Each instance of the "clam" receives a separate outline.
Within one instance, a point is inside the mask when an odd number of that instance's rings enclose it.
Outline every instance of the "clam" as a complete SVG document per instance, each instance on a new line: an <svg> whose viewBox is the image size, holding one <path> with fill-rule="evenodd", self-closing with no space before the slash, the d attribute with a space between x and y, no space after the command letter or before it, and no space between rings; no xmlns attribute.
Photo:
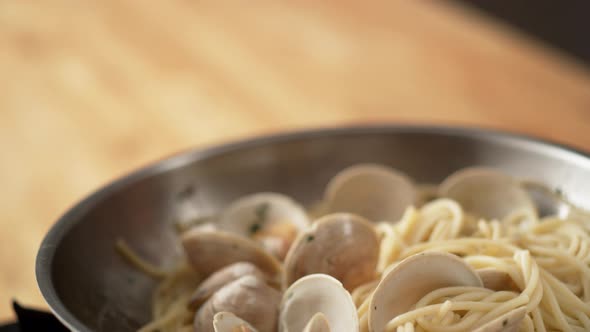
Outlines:
<svg viewBox="0 0 590 332"><path fill-rule="evenodd" d="M318 312L311 318L303 330L303 332L331 332L330 325L327 317L322 312Z"/></svg>
<svg viewBox="0 0 590 332"><path fill-rule="evenodd" d="M222 230L253 238L262 244L265 248L276 256L283 259L297 234L308 226L310 222L306 213L302 206L287 196L277 193L257 193L242 197L233 202L220 214L217 225Z"/></svg>
<svg viewBox="0 0 590 332"><path fill-rule="evenodd" d="M279 332L298 332L302 331L317 332L329 331L340 332L358 332L359 326L357 311L350 294L337 279L325 274L312 274L299 279L289 287L283 296L280 307L279 324Z"/></svg>
<svg viewBox="0 0 590 332"><path fill-rule="evenodd" d="M466 211L480 217L488 219L501 219L515 212L525 210L531 213L531 215L536 215L536 210L531 198L515 178L489 168L477 167L461 169L448 177L440 184L440 195L444 197L450 198L460 203Z"/></svg>
<svg viewBox="0 0 590 332"><path fill-rule="evenodd" d="M399 315L413 309L414 305L423 297L432 291L440 288L456 286L464 286L483 287L482 282L476 272L468 265L455 255L441 252L426 252L407 257L385 275L375 290L370 303L368 316L369 332L383 332L389 321Z"/></svg>
<svg viewBox="0 0 590 332"><path fill-rule="evenodd" d="M207 276L216 271L230 264L240 262L249 262L255 265L262 271L270 276L274 276L282 269L279 261L267 252L259 245L253 241L239 235L222 231L215 231L196 229L191 229L182 235L181 240L183 247L190 263L195 270L203 276Z"/></svg>
<svg viewBox="0 0 590 332"><path fill-rule="evenodd" d="M414 204L417 194L414 184L408 176L396 170L386 166L374 164L359 164L344 169L331 179L324 194L328 213L341 212L353 213L375 221L398 221L407 207Z"/></svg>
<svg viewBox="0 0 590 332"><path fill-rule="evenodd" d="M214 331L217 332L256 332L258 331L247 322L230 312L219 312L214 315L213 321Z"/></svg>
<svg viewBox="0 0 590 332"><path fill-rule="evenodd" d="M251 275L247 275L227 284L212 295L210 299L201 306L195 315L194 326L196 331L205 332L214 332L214 316L220 312L229 312L247 322L259 332L272 332L276 331L278 310L281 299L281 293L267 285L263 279Z"/></svg>
<svg viewBox="0 0 590 332"><path fill-rule="evenodd" d="M226 266L215 272L202 282L199 285L192 295L189 304L189 308L196 309L201 305L214 293L225 285L246 275L252 275L261 279L267 279L267 276L253 264L248 262L238 262Z"/></svg>
<svg viewBox="0 0 590 332"><path fill-rule="evenodd" d="M525 316L527 312L526 307L519 307L489 322L474 330L473 332L515 332L519 331L521 323Z"/></svg>
<svg viewBox="0 0 590 332"><path fill-rule="evenodd" d="M338 213L325 216L319 219L309 228L298 236L287 255L284 266L283 285L287 287L300 278L309 274L322 273L330 275L341 281L346 289L351 290L364 283L373 280L376 276L376 269L379 253L379 239L372 223L359 216L346 213Z"/></svg>

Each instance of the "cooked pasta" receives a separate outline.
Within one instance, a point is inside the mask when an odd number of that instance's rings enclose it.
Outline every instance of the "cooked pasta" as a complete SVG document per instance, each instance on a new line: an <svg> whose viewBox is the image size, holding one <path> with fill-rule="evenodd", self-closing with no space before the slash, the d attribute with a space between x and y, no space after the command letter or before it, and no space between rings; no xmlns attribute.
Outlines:
<svg viewBox="0 0 590 332"><path fill-rule="evenodd" d="M590 235L579 220L563 220L552 217L540 220L530 216L515 222L513 217L498 221L479 220L473 232L465 232L474 219L464 214L456 202L446 199L440 199L426 205L417 211L410 207L398 224L382 223L376 227L382 237L380 259L380 271L411 255L426 251L442 251L459 255L464 261L475 269L492 268L508 273L518 287L518 291L494 291L483 288L453 287L439 289L427 295L418 302L414 310L394 318L388 325L388 331L468 331L501 315L521 306L526 306L527 315L520 331L588 331L590 310ZM365 289L376 286L374 282L359 287L356 300L362 322L366 322L366 304L372 294ZM369 330L365 324L362 329Z"/></svg>

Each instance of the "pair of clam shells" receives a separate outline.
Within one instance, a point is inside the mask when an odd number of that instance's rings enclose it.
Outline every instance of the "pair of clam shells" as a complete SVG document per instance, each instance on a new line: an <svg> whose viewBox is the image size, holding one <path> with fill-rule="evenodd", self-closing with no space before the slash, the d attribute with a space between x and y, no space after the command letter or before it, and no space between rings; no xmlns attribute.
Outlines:
<svg viewBox="0 0 590 332"><path fill-rule="evenodd" d="M320 332L343 331L358 331L358 319L356 313L356 308L349 293L345 290L337 279L324 274L313 274L301 278L286 291L280 304L279 325L279 332ZM214 332L254 332L271 331L256 328L248 321L229 311L221 311L214 315L213 320ZM267 322L275 322L272 318L266 316Z"/></svg>
<svg viewBox="0 0 590 332"><path fill-rule="evenodd" d="M290 286L283 295L267 283L267 275L250 263L235 263L213 274L200 285L191 298L191 306L200 307L196 313L194 325L196 331L205 332L213 331L218 332L274 332L278 325L281 332L299 332L358 331L358 320L355 307L350 295L338 280L326 274L314 274L303 277Z"/></svg>

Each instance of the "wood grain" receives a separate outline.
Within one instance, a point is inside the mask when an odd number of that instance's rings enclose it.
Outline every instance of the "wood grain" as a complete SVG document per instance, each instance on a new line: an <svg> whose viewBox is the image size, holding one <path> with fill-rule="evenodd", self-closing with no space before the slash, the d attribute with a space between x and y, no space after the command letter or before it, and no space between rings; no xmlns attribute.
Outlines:
<svg viewBox="0 0 590 332"><path fill-rule="evenodd" d="M264 133L303 128L358 123L440 123L501 128L541 136L590 150L590 72L555 51L549 50L478 14L438 2L373 1L366 3L351 1L217 1L213 2L181 0L150 2L136 0L62 1L0 0L0 147L3 155L0 164L0 319L12 317L7 301L13 296L25 304L45 306L34 280L34 258L40 241L54 220L77 200L108 181L146 163L177 151Z"/></svg>

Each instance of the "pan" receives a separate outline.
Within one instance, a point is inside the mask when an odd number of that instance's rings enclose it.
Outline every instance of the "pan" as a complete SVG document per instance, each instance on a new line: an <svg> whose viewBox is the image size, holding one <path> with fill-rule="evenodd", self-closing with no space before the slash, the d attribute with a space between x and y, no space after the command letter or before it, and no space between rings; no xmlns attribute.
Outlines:
<svg viewBox="0 0 590 332"><path fill-rule="evenodd" d="M41 292L55 315L73 331L133 331L150 320L150 300L157 281L131 267L115 250L115 243L122 238L143 257L159 266L172 266L181 253L173 223L188 208L203 214L212 213L239 196L254 192L271 191L284 193L305 204L311 204L319 199L328 180L341 169L356 163L371 162L391 165L423 183L437 183L454 171L469 166L490 166L517 177L537 181L564 194L572 204L590 209L590 158L585 154L570 148L519 135L480 129L444 127L399 126L353 127L311 130L256 138L200 150L184 152L133 172L101 188L75 205L58 220L43 240L36 261L36 275Z"/></svg>

